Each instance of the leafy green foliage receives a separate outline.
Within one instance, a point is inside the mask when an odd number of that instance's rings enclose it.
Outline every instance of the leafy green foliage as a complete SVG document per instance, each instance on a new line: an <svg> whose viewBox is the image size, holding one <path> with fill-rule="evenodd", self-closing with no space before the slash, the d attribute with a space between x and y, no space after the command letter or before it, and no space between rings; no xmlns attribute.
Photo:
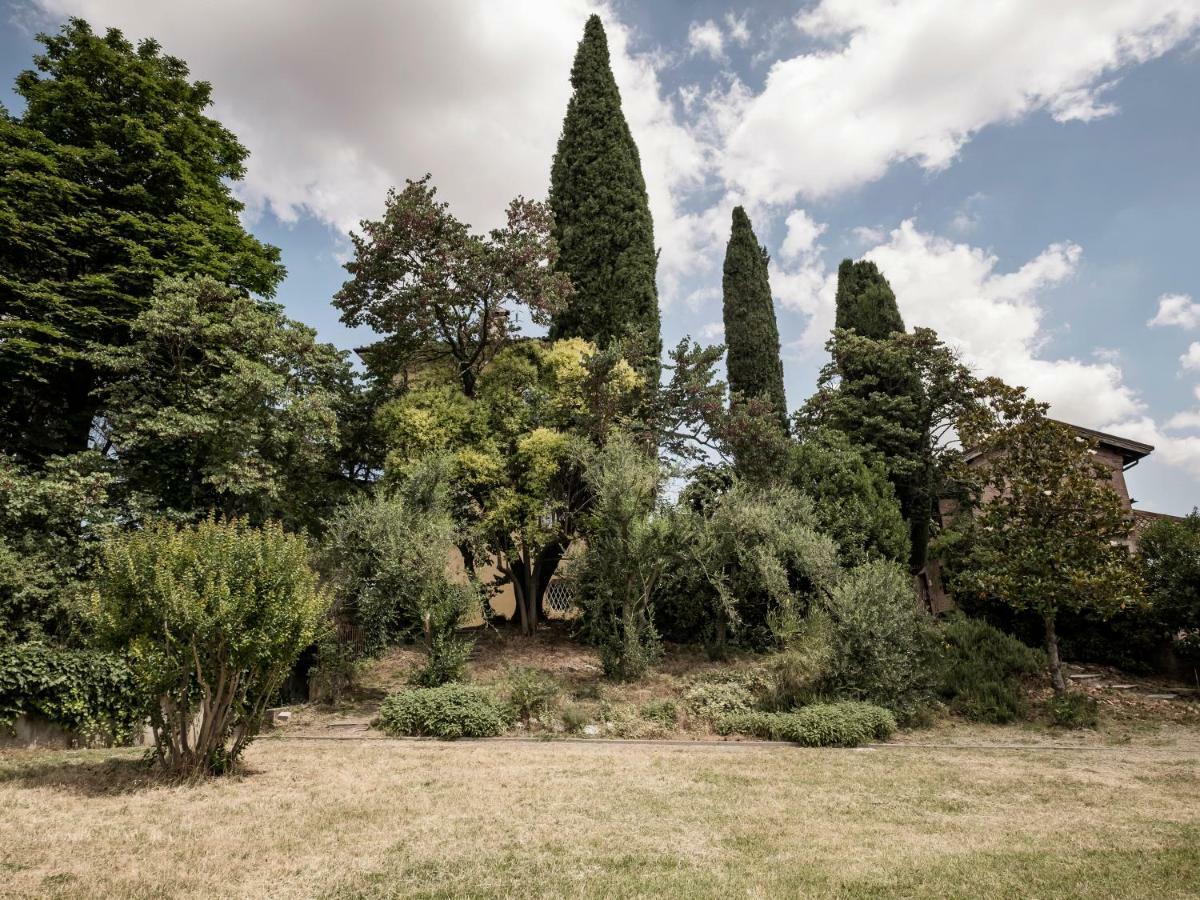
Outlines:
<svg viewBox="0 0 1200 900"><path fill-rule="evenodd" d="M688 688L683 695L684 704L692 714L703 720L712 721L728 714L750 711L755 705L756 699L750 685L737 681L721 680L719 681L699 681Z"/></svg>
<svg viewBox="0 0 1200 900"><path fill-rule="evenodd" d="M1200 511L1194 511L1182 520L1160 519L1148 525L1138 538L1138 547L1146 584L1146 595L1149 602L1149 617L1170 639L1178 649L1190 656L1200 657Z"/></svg>
<svg viewBox="0 0 1200 900"><path fill-rule="evenodd" d="M880 456L857 449L844 433L830 429L810 429L789 447L787 478L796 489L812 499L818 530L832 538L838 545L839 558L843 565L853 566L873 558L907 562L910 553L909 534L884 464Z"/></svg>
<svg viewBox="0 0 1200 900"><path fill-rule="evenodd" d="M896 730L896 720L889 710L869 703L849 701L835 703L814 704L792 712L769 712L755 711L729 714L717 720L715 729L722 734L746 734L770 740L789 741L812 747L852 747L875 741L885 740Z"/></svg>
<svg viewBox="0 0 1200 900"><path fill-rule="evenodd" d="M693 623L714 654L724 653L730 635L749 646L761 647L788 642L814 599L829 589L838 574L837 549L831 540L817 531L814 509L810 500L789 487L764 489L736 480L728 490L712 498L702 513L685 500L676 507L670 520L670 565L654 603L664 608L664 620Z"/></svg>
<svg viewBox="0 0 1200 900"><path fill-rule="evenodd" d="M429 176L409 183L402 192L389 191L382 220L361 222L362 234L351 234L356 257L345 265L351 277L333 299L348 326L367 325L386 337L363 351L371 373L384 380L407 379L411 371L448 361L465 395L473 396L481 371L518 333L517 307L526 308L535 324L548 325L550 315L572 294L569 278L555 270L559 250L551 233L551 216L546 205L518 198L508 206L506 226L478 236L449 212L448 204L437 201Z"/></svg>
<svg viewBox="0 0 1200 900"><path fill-rule="evenodd" d="M915 572L925 564L935 498L956 496L958 489L951 476L960 453L949 438L968 416L974 416L996 396L1014 392L995 379L978 380L933 330L918 328L911 333L895 332L883 338L868 337L851 330L837 330L828 344L832 360L822 369L817 391L800 414L801 424L823 426L844 433L856 448L883 461L910 531L910 564Z"/></svg>
<svg viewBox="0 0 1200 900"><path fill-rule="evenodd" d="M392 694L382 702L379 717L379 727L389 734L400 736L427 736L450 740L465 737L487 737L499 735L509 727L510 720L504 707L488 690L477 686L461 684L446 684L438 687L416 689Z"/></svg>
<svg viewBox="0 0 1200 900"><path fill-rule="evenodd" d="M939 693L953 711L971 720L1001 724L1015 720L1024 714L1026 706L1021 683L1022 679L1045 671L1045 657L1016 638L978 619L955 615L939 626L938 632L942 647L942 672Z"/></svg>
<svg viewBox="0 0 1200 900"><path fill-rule="evenodd" d="M154 698L150 716L159 761L173 771L185 774L218 774L233 770L248 742L258 733L265 709L302 651L314 643L325 626L329 604L308 564L309 548L304 538L287 534L275 523L255 529L242 522L209 519L188 527L161 523L111 539L104 548L91 614L98 642L128 657L138 689Z"/></svg>
<svg viewBox="0 0 1200 900"><path fill-rule="evenodd" d="M1044 622L1049 668L1057 692L1067 689L1061 669L1056 625L1059 610L1093 610L1102 617L1142 601L1142 586L1136 566L1123 542L1133 524L1111 483L1111 470L1094 457L1094 445L1067 426L1046 418L1043 404L1025 403L1012 410L1008 425L972 440L976 434L968 430L963 437L979 448L983 462L977 469L976 510L960 513L942 544L947 562L948 586L955 594L966 594L1036 613Z"/></svg>
<svg viewBox="0 0 1200 900"><path fill-rule="evenodd" d="M85 743L127 743L134 737L148 714L149 701L137 684L130 666L121 657L96 651L59 649L40 644L13 644L0 647L0 726L11 725L16 716L24 714L41 716L79 735Z"/></svg>
<svg viewBox="0 0 1200 900"><path fill-rule="evenodd" d="M849 330L869 339L882 340L897 332L903 333L906 329L893 292L887 280L874 262L865 260L855 261L844 259L839 266L835 303L835 328Z"/></svg>
<svg viewBox="0 0 1200 900"><path fill-rule="evenodd" d="M836 584L828 597L823 600L818 614L827 617L830 648L827 667L817 683L816 692L842 698L870 701L887 707L903 720L915 717L930 698L936 676L932 622L919 605L910 576L897 564L873 560L850 571Z"/></svg>
<svg viewBox="0 0 1200 900"><path fill-rule="evenodd" d="M743 399L761 399L769 403L776 419L786 432L787 410L778 332L768 273L768 258L765 248L760 246L743 207L738 206L733 209L731 234L726 250L723 268L723 315L727 348L727 364L729 391L735 397Z"/></svg>
<svg viewBox="0 0 1200 900"><path fill-rule="evenodd" d="M482 375L474 399L445 388L429 387L411 391L379 413L389 449L384 479L402 482L432 454L444 454L449 460L448 479L470 570L476 551L494 556L503 579L513 585L522 631L533 633L547 584L580 528L579 514L587 499L582 466L590 450L627 422L645 383L615 351L600 351L582 339L567 339L547 345L537 340L516 344L501 351Z"/></svg>
<svg viewBox="0 0 1200 900"><path fill-rule="evenodd" d="M343 475L338 466L337 397L350 389L351 375L344 353L315 340L315 331L284 317L281 307L255 300L208 277L163 279L147 307L128 324L128 340L90 357L107 380L100 392L107 442L119 460L124 482L152 509L174 517L199 517L211 510L261 521L279 517L290 526L316 528L336 500Z"/></svg>
<svg viewBox="0 0 1200 900"><path fill-rule="evenodd" d="M1086 694L1075 692L1057 693L1047 701L1046 706L1051 722L1054 726L1069 729L1096 728L1099 722L1099 709L1097 701Z"/></svg>
<svg viewBox="0 0 1200 900"><path fill-rule="evenodd" d="M32 462L85 449L95 409L92 391L102 381L89 362L89 347L117 348L126 342L129 323L144 308L157 281L170 275L205 274L239 289L269 296L284 275L278 249L258 242L241 225L234 187L243 174L246 151L228 130L204 113L212 99L208 83L189 81L187 66L147 39L134 48L116 29L97 36L82 19L72 19L57 34L39 36L45 51L34 59L34 69L19 74L14 88L25 104L19 118L0 112L0 292L0 449Z"/></svg>
<svg viewBox="0 0 1200 900"><path fill-rule="evenodd" d="M562 689L554 677L545 672L529 667L516 667L508 671L509 704L514 716L528 728L533 720L545 720Z"/></svg>
<svg viewBox="0 0 1200 900"><path fill-rule="evenodd" d="M669 559L664 551L670 522L656 509L661 474L657 461L625 437L617 436L591 459L584 474L592 498L584 524L586 547L578 562L572 566L570 577L575 586L576 601L582 612L580 633L599 648L605 673L615 679L637 679L659 654L658 637L653 625L652 602L656 585Z"/></svg>
<svg viewBox="0 0 1200 900"><path fill-rule="evenodd" d="M593 14L588 20L571 71L572 92L552 166L549 203L554 215L554 234L560 249L557 270L570 276L576 294L554 317L551 338L583 337L604 349L616 340L637 348L630 356L651 387L657 386L661 344L656 279L657 256L648 199L638 151L621 108L621 97L611 70L607 39L600 18Z"/></svg>
<svg viewBox="0 0 1200 900"><path fill-rule="evenodd" d="M648 701L642 705L639 711L642 718L648 721L653 722L669 729L674 728L677 723L678 711L675 702L666 698L659 698Z"/></svg>
<svg viewBox="0 0 1200 900"><path fill-rule="evenodd" d="M337 510L328 525L320 556L334 600L334 616L357 634L357 641L365 655L376 655L391 645L405 640L421 640L429 660L419 679L437 684L460 677L472 644L458 637L457 630L465 616L482 603L476 586L455 581L448 567L458 537L443 489L424 499L407 490L389 494L382 491L352 499Z"/></svg>
<svg viewBox="0 0 1200 900"><path fill-rule="evenodd" d="M583 732L587 725L591 723L591 714L586 707L576 704L570 704L561 709L561 719L564 730L569 734L579 734Z"/></svg>
<svg viewBox="0 0 1200 900"><path fill-rule="evenodd" d="M0 642L50 640L69 643L80 637L78 603L94 565L103 536L115 528L123 512L112 502L113 478L110 465L95 451L53 458L37 469L20 465L14 458L0 454Z"/></svg>

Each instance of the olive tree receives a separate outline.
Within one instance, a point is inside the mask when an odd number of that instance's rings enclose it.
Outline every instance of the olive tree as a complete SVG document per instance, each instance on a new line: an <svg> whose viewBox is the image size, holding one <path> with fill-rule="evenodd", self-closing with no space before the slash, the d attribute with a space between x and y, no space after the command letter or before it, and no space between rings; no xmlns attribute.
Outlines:
<svg viewBox="0 0 1200 900"><path fill-rule="evenodd" d="M191 776L229 773L259 729L269 700L276 694L301 652L314 643L326 621L329 603L308 563L309 548L305 540L271 523L255 529L242 521L209 518L191 526L179 526L164 522L111 539L104 547L90 612L99 643L127 656L140 687L154 699L149 720L155 737L155 757L172 773Z"/></svg>

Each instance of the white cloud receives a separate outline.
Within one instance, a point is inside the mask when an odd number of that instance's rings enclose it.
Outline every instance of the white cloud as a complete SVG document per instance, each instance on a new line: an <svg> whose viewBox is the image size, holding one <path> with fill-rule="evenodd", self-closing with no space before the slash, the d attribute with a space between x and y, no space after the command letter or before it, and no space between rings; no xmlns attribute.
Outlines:
<svg viewBox="0 0 1200 900"><path fill-rule="evenodd" d="M691 22L688 31L688 42L692 55L703 53L715 60L721 60L725 58L724 47L724 36L722 30L712 19L702 22Z"/></svg>
<svg viewBox="0 0 1200 900"><path fill-rule="evenodd" d="M1177 326L1187 329L1192 329L1200 326L1200 303L1195 302L1189 294L1164 294L1159 297L1159 305L1156 315L1146 323L1150 326Z"/></svg>
<svg viewBox="0 0 1200 900"><path fill-rule="evenodd" d="M725 331L723 321L714 321L705 324L700 328L699 333L700 338L711 343L718 343L723 342Z"/></svg>
<svg viewBox="0 0 1200 900"><path fill-rule="evenodd" d="M633 35L601 0L528 3L521 0L442 0L436 3L398 3L375 0L333 5L312 0L215 0L163 3L152 0L35 0L51 16L81 15L99 29L116 25L133 39L154 35L168 52L187 60L194 76L214 84L214 114L232 129L252 153L240 192L252 208L269 209L287 222L308 213L340 230L355 228L359 219L379 214L387 188L429 172L454 211L479 229L498 224L508 201L517 194L539 198L547 195L550 165L570 91L569 69L588 14L598 11L604 18L624 110L638 144L656 225L656 241L664 248L660 268L668 291L689 267L687 223L677 214L683 197L700 179L707 164L704 149L679 120L657 77L663 58L632 50Z"/></svg>
<svg viewBox="0 0 1200 900"><path fill-rule="evenodd" d="M826 225L817 223L811 218L805 210L797 209L790 213L785 222L787 230L779 252L786 259L792 259L812 250L816 241L826 229Z"/></svg>
<svg viewBox="0 0 1200 900"><path fill-rule="evenodd" d="M751 36L747 23L747 17L744 13L740 18L731 12L726 14L725 19L726 24L730 38L739 45L744 46L749 43Z"/></svg>
<svg viewBox="0 0 1200 900"><path fill-rule="evenodd" d="M1200 410L1194 410L1177 413L1166 422L1164 427L1176 430L1195 430L1200 429Z"/></svg>
<svg viewBox="0 0 1200 900"><path fill-rule="evenodd" d="M1200 478L1200 436L1190 435L1178 437L1165 434L1149 416L1141 416L1134 418L1110 422L1100 426L1102 430L1148 443L1155 447L1155 460L1160 459L1169 465L1183 470L1196 478Z"/></svg>
<svg viewBox="0 0 1200 900"><path fill-rule="evenodd" d="M1200 341L1191 343L1188 349L1180 358L1180 363L1183 368L1188 369L1200 369Z"/></svg>
<svg viewBox="0 0 1200 900"><path fill-rule="evenodd" d="M1116 111L1100 99L1118 69L1159 56L1191 35L1200 23L1200 5L1193 0L1015 0L824 0L795 19L800 31L820 44L817 49L774 63L761 93L752 96L742 85L738 115L724 135L720 169L727 183L739 185L749 197L784 204L798 197L820 197L878 179L896 162L910 160L931 171L947 167L976 132L990 124L1009 121L1042 109L1058 120L1089 120Z"/></svg>

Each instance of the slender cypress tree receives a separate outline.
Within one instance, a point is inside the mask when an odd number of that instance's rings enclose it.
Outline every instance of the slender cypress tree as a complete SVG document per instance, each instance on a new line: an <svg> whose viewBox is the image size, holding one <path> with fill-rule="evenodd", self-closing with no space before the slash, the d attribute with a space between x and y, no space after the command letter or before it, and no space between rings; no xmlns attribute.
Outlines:
<svg viewBox="0 0 1200 900"><path fill-rule="evenodd" d="M727 352L727 370L730 391L746 399L759 398L769 401L786 429L787 415L779 337L768 274L769 258L764 247L760 246L744 208L739 206L733 209L731 235L727 246L723 270L723 314Z"/></svg>
<svg viewBox="0 0 1200 900"><path fill-rule="evenodd" d="M846 258L839 266L836 299L835 327L852 329L862 336L881 340L892 333L905 331L905 326L897 305L895 296L888 282L874 262L863 260L855 262Z"/></svg>
<svg viewBox="0 0 1200 900"><path fill-rule="evenodd" d="M634 343L640 369L657 385L661 347L656 281L657 260L650 209L638 151L621 108L620 94L611 69L606 36L600 18L593 14L588 20L570 73L573 89L553 163L549 202L555 217L554 233L560 252L558 267L572 278L575 296L553 320L551 338L582 337L604 346L620 338Z"/></svg>

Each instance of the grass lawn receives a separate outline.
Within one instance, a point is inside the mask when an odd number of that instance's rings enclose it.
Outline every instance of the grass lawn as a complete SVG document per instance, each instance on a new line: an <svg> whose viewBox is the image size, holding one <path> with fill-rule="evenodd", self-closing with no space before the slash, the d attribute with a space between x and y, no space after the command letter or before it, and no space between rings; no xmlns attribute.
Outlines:
<svg viewBox="0 0 1200 900"><path fill-rule="evenodd" d="M0 896L210 897L733 896L1191 897L1200 893L1200 732L1178 728L1171 738L1138 738L1124 746L1065 750L1013 751L904 745L855 751L743 745L540 742L431 742L263 738L247 752L247 775L195 785L159 784L136 764L137 751L13 751L0 754Z"/></svg>

